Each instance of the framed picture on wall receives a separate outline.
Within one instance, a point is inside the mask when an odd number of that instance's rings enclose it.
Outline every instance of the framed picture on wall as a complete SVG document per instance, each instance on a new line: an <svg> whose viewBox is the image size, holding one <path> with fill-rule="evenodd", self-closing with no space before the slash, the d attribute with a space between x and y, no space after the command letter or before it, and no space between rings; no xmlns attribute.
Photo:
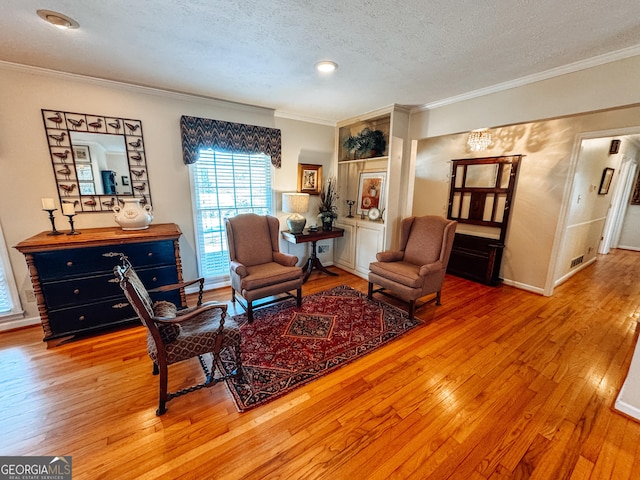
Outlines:
<svg viewBox="0 0 640 480"><path fill-rule="evenodd" d="M608 193L611 183L613 175L615 170L612 168L605 168L603 172L598 193L598 195L605 195Z"/></svg>
<svg viewBox="0 0 640 480"><path fill-rule="evenodd" d="M356 213L361 214L366 213L369 209L374 208L381 210L384 208L384 198L383 198L386 176L386 172L382 171L370 171L372 172L362 171L359 177L357 206Z"/></svg>
<svg viewBox="0 0 640 480"><path fill-rule="evenodd" d="M84 145L73 146L73 151L76 162L85 163L91 163L90 151L89 147Z"/></svg>
<svg viewBox="0 0 640 480"><path fill-rule="evenodd" d="M306 164L298 164L298 180L297 191L300 193L306 193L312 195L319 195L320 193L322 176L322 165Z"/></svg>
<svg viewBox="0 0 640 480"><path fill-rule="evenodd" d="M638 174L636 178L635 188L634 189L630 203L633 205L640 205L640 174Z"/></svg>

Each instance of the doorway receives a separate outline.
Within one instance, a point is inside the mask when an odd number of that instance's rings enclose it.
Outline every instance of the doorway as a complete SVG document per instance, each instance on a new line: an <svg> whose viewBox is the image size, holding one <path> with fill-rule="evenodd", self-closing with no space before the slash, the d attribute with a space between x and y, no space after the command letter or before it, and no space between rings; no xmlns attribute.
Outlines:
<svg viewBox="0 0 640 480"><path fill-rule="evenodd" d="M565 219L552 284L548 294L552 293L554 287L562 283L579 271L594 262L599 254L606 254L613 248L618 248L621 234L625 230L630 196L634 186L640 158L640 127L615 131L593 132L581 135L571 174L571 191L565 200ZM640 231L640 213L631 221L639 223L630 227L634 231Z"/></svg>

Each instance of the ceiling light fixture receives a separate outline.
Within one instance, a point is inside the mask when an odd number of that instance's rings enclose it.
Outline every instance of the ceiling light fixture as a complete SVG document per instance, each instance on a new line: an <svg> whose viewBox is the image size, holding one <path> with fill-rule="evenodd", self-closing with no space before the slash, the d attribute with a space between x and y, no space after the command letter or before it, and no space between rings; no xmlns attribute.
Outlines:
<svg viewBox="0 0 640 480"><path fill-rule="evenodd" d="M38 16L47 22L58 28L63 29L75 29L79 27L79 23L71 18L65 15L58 12L47 10L41 9L37 11Z"/></svg>
<svg viewBox="0 0 640 480"><path fill-rule="evenodd" d="M315 67L318 72L325 73L330 73L336 70L338 67L337 63L336 63L332 61L321 61L317 63L316 63Z"/></svg>
<svg viewBox="0 0 640 480"><path fill-rule="evenodd" d="M467 142L469 146L471 151L482 151L487 149L491 143L492 139L491 133L486 129L480 129L478 130L474 130L471 132L469 134Z"/></svg>

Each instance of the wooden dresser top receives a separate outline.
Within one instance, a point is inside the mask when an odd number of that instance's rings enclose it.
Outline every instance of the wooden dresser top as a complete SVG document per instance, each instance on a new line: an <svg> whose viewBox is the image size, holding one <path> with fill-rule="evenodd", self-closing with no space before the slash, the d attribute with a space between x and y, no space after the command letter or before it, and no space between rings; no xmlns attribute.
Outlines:
<svg viewBox="0 0 640 480"><path fill-rule="evenodd" d="M110 227L81 229L79 235L69 235L65 233L61 235L48 235L50 231L43 232L22 241L14 247L23 254L34 252L105 245L177 239L182 233L178 225L171 223L165 224L151 224L148 229L138 230L123 230L119 227Z"/></svg>

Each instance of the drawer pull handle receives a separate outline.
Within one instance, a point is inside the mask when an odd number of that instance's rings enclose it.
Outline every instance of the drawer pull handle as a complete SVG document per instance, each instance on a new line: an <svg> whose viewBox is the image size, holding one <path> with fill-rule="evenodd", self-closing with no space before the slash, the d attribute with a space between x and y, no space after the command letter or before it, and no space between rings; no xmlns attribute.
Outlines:
<svg viewBox="0 0 640 480"><path fill-rule="evenodd" d="M75 288L73 292L76 296L77 295L80 293L80 290L76 288L76 290Z"/></svg>
<svg viewBox="0 0 640 480"><path fill-rule="evenodd" d="M148 252L148 257L149 257L153 256L153 252Z"/></svg>
<svg viewBox="0 0 640 480"><path fill-rule="evenodd" d="M157 282L157 277L153 277L152 280L153 282Z"/></svg>
<svg viewBox="0 0 640 480"><path fill-rule="evenodd" d="M117 309L125 308L129 306L129 303L118 303L113 305L112 304L112 308Z"/></svg>
<svg viewBox="0 0 640 480"><path fill-rule="evenodd" d="M66 265L69 267L73 266L73 262L71 261L67 261Z"/></svg>
<svg viewBox="0 0 640 480"><path fill-rule="evenodd" d="M83 321L85 320L85 316L83 315L82 314L79 318L79 321Z"/></svg>

